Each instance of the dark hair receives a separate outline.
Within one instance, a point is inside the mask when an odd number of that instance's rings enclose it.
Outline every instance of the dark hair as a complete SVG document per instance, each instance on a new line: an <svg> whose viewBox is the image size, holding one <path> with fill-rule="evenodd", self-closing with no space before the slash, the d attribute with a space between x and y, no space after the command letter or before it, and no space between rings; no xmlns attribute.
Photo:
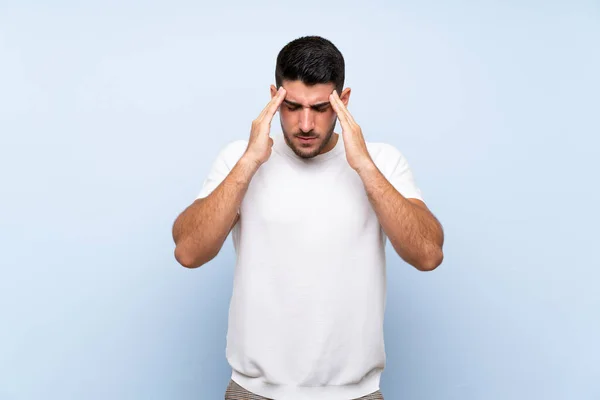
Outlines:
<svg viewBox="0 0 600 400"><path fill-rule="evenodd" d="M284 80L294 81L299 80L308 86L322 83L334 83L336 89L340 94L344 86L345 72L345 65L343 56L332 42L324 38L317 36L306 36L294 40L287 44L279 53L277 57L275 76L277 87L280 87Z"/></svg>

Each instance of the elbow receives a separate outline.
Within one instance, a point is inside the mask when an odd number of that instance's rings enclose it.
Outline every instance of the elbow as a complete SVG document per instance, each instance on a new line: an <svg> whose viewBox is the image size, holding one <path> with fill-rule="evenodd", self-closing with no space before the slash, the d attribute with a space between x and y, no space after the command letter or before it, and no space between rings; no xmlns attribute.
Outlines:
<svg viewBox="0 0 600 400"><path fill-rule="evenodd" d="M179 264L186 268L191 269L197 268L205 264L211 260L216 256L211 254L203 255L198 255L181 245L177 245L174 251L175 258Z"/></svg>
<svg viewBox="0 0 600 400"><path fill-rule="evenodd" d="M444 256L441 248L437 248L436 250L431 252L418 263L414 264L415 268L421 271L426 272L435 270L438 266L442 264Z"/></svg>

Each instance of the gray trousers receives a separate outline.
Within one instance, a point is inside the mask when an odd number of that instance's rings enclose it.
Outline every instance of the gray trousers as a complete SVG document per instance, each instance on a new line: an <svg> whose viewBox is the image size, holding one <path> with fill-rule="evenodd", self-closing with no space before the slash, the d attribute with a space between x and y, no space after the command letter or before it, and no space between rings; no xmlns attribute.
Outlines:
<svg viewBox="0 0 600 400"><path fill-rule="evenodd" d="M252 393L243 388L231 379L226 390L225 396L225 400L273 400ZM358 399L348 399L351 400L384 400L382 393L379 390L377 391L362 397Z"/></svg>

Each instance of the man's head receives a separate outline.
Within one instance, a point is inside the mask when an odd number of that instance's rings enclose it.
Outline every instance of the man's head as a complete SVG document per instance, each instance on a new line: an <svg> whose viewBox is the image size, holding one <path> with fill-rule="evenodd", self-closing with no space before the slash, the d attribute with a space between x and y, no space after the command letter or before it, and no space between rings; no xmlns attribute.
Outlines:
<svg viewBox="0 0 600 400"><path fill-rule="evenodd" d="M310 158L330 150L336 143L332 138L337 116L329 103L329 95L336 89L343 103L347 105L350 94L350 88L343 90L345 75L344 59L341 53L329 40L316 36L307 36L295 40L287 44L280 52L277 58L275 77L277 86L271 85L271 95L276 96L278 87L283 86L286 90L286 97L279 110L281 125L286 142L297 155L303 158Z"/></svg>

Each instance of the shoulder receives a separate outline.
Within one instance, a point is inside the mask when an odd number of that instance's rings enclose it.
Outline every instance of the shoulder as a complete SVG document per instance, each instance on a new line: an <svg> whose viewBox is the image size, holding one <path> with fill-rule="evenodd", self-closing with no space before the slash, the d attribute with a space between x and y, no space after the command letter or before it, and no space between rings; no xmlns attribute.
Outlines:
<svg viewBox="0 0 600 400"><path fill-rule="evenodd" d="M224 155L237 155L241 152L242 153L244 152L247 146L248 142L248 140L236 140L228 142L225 146L222 147L221 152Z"/></svg>
<svg viewBox="0 0 600 400"><path fill-rule="evenodd" d="M393 186L405 197L423 201L423 197L421 191L417 185L412 171L406 158L401 151L391 144L383 143L367 143L367 147L374 162L377 167Z"/></svg>
<svg viewBox="0 0 600 400"><path fill-rule="evenodd" d="M233 165L241 158L244 153L246 149L248 144L248 140L236 140L229 142L224 146L221 149L219 153L218 158L222 160L227 164Z"/></svg>
<svg viewBox="0 0 600 400"><path fill-rule="evenodd" d="M406 159L402 152L397 148L395 146L388 143L380 142L367 142L367 148L373 160L378 167L394 167L401 163L405 163Z"/></svg>

